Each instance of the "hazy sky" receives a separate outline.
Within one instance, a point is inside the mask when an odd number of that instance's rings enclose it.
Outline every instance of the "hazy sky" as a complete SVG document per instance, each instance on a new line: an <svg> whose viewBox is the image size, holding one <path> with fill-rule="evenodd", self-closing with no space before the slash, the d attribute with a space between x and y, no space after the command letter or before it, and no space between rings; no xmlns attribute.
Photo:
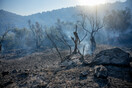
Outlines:
<svg viewBox="0 0 132 88"><path fill-rule="evenodd" d="M109 2L118 1L126 1L124 0L0 0L0 9L4 9L4 10L12 12L17 14L24 15L29 15L34 13L46 11L50 11L54 9L64 8L67 7L79 5L83 5L83 4L87 5L91 5L95 3L96 2L102 1L103 2L107 2L111 1ZM89 2L91 3L88 3Z"/></svg>

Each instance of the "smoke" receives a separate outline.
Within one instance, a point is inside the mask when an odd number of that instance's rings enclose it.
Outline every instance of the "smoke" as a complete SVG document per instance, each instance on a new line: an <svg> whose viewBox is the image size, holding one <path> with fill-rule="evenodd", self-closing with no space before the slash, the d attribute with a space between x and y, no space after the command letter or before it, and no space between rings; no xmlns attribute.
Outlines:
<svg viewBox="0 0 132 88"><path fill-rule="evenodd" d="M79 48L80 52L84 55L91 54L90 47L90 45L88 41L85 41L81 43L78 48Z"/></svg>
<svg viewBox="0 0 132 88"><path fill-rule="evenodd" d="M15 31L14 31L11 33L9 33L5 40L3 44L5 46L3 46L4 51L14 49L24 49L28 50L28 51L32 49L35 50L35 42L34 37L35 37L29 29L25 29L25 32L24 29L20 29ZM115 45L117 43L121 45L122 41L124 41L125 38L126 40L126 41L130 42L130 39L128 38L131 38L130 34L132 31L132 26L124 29L126 30L122 32L120 31L114 31L107 27L105 27L98 32L97 33L95 37L96 43L99 44L104 44ZM76 21L80 20L81 19L77 16L78 14L73 15L78 17L73 17L77 20L74 20L74 22L70 22L70 18L69 20L68 18L69 22L65 22L65 21L60 22L61 29L65 35L65 37L69 44L72 48L72 49L74 48L74 44L72 40L71 41L71 37L74 37L73 32L75 31L75 27ZM91 54L92 53L90 47L90 38L89 40L90 34L88 34L87 38L78 45L78 47L81 53L85 55L87 54ZM99 6L98 9L98 18L101 18L102 21L105 15L107 9L108 10L109 10L109 13L106 14L112 13L111 12L112 10L108 8L104 8L104 6ZM44 33L42 34L44 35L43 40L41 44L41 47L43 47L43 50L47 48L45 47L54 48L50 46L53 45L49 42L51 41L47 39ZM80 39L81 40L85 34L85 30L84 32L79 26L78 30L78 34ZM125 27L128 25L124 25L123 21L120 20L126 20L122 18L123 19L118 19L118 24L122 24ZM48 29L48 30L52 29L55 30L57 28L55 23L53 26L53 29L50 25ZM95 8L93 8L91 12L89 8L86 13L94 13ZM61 43L57 41L56 42L58 46L61 46ZM121 14L116 14L115 21L116 19ZM90 30L91 28L88 23L87 26L89 29ZM117 23L115 22L109 22L115 24ZM122 37L123 34L126 37ZM45 30L45 28L42 29ZM127 35L128 33L129 35L129 36ZM81 10L83 10L82 8ZM108 19L107 21L109 21ZM132 25L132 23L130 24ZM118 30L120 30L119 28ZM63 47L62 49L64 49ZM61 21L61 18L60 19ZM64 47L64 44L63 45Z"/></svg>

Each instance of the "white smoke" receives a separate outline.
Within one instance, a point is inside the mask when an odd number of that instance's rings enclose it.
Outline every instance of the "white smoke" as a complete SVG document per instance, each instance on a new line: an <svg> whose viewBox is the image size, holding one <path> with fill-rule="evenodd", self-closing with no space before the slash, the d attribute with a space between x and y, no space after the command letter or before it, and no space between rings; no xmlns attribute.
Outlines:
<svg viewBox="0 0 132 88"><path fill-rule="evenodd" d="M83 41L78 47L80 51L83 55L86 55L91 53L90 49L90 45L89 41Z"/></svg>

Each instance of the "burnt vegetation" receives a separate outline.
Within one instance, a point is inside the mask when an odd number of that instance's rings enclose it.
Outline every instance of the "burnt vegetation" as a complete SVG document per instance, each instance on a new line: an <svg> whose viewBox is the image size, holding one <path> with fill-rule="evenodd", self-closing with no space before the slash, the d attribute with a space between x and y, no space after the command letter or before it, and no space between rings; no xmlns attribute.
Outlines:
<svg viewBox="0 0 132 88"><path fill-rule="evenodd" d="M97 14L97 7L94 12L89 14L84 11L80 11L76 16L78 19L73 22L65 22L60 19L57 20L55 24L51 26L43 25L38 22L33 22L30 20L27 22L28 26L27 28L23 28L9 27L0 35L0 67L1 71L0 78L0 87L4 88L5 87L10 88L19 87L42 88L75 88L81 88L85 87L100 88L100 87L107 88L112 87L120 88L118 87L125 88L132 88L132 81L131 77L132 69L132 56L131 58L132 52L132 18L130 9L126 8L122 10L115 10L111 11L104 16L103 17Z"/></svg>
<svg viewBox="0 0 132 88"><path fill-rule="evenodd" d="M13 27L11 28L6 28L5 32L2 33L0 39L1 52L3 52L14 49L33 49L31 50L39 49L37 50L41 49L45 50L47 48L52 48L56 46L57 48L62 49L62 46L64 50L65 49L69 48L70 52L69 54L80 52L81 54L81 52L78 47L81 43L85 42L89 42L86 44L89 44L89 52L94 53L94 52L96 48L96 44L97 44L96 40L98 40L97 36L104 37L108 37L104 40L101 39L99 43L104 43L109 42L110 45L115 45L119 43L118 41L121 41L121 35L123 35L129 31L131 31L128 29L131 29L131 12L129 8L127 8L123 10L116 10L118 11L113 10L106 15L102 18L99 17L97 13L88 14L84 12L80 12L82 13L75 16L79 17L75 23L68 22L64 22L59 19L56 22L54 26L49 27L45 25L46 26L43 26L37 22L36 23L32 23L30 19L27 23L29 27L27 28L23 28L21 29ZM106 33L107 31L107 36L104 35L100 33L102 31L100 30L105 30ZM86 45L82 45L83 49L85 50ZM114 38L114 42L112 42L113 40ZM72 49L73 47L74 45L74 49ZM55 42L54 43L54 44L51 43ZM100 31L99 33L97 32ZM48 37L49 39L46 38ZM128 43L130 42L129 40ZM118 35L118 39L117 37Z"/></svg>

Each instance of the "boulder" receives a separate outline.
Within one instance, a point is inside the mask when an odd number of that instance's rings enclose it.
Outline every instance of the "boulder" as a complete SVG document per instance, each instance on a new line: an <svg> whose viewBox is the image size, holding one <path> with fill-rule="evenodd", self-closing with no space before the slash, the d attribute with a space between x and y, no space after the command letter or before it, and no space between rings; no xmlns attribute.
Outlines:
<svg viewBox="0 0 132 88"><path fill-rule="evenodd" d="M100 66L95 66L94 69L94 76L98 78L101 78L106 79L108 77L108 73L107 68L106 68L102 65L98 65Z"/></svg>
<svg viewBox="0 0 132 88"><path fill-rule="evenodd" d="M127 53L124 51L118 48L112 48L114 49L110 49L99 52L96 56L92 62L97 65L130 65L130 60L129 53Z"/></svg>

